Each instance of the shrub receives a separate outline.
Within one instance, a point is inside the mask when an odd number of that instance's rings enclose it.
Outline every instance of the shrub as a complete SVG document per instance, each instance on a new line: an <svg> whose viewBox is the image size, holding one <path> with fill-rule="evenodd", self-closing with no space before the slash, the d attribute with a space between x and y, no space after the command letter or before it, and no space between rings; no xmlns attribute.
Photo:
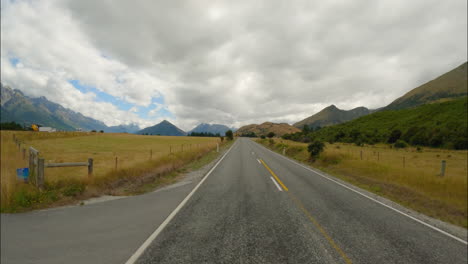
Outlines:
<svg viewBox="0 0 468 264"><path fill-rule="evenodd" d="M399 140L402 134L402 132L401 131L397 129L398 130L393 130L391 133L390 137L388 138L387 142L391 144L397 142L395 141Z"/></svg>
<svg viewBox="0 0 468 264"><path fill-rule="evenodd" d="M394 145L395 148L406 148L408 145L405 141L401 140L397 140Z"/></svg>
<svg viewBox="0 0 468 264"><path fill-rule="evenodd" d="M268 138L271 138L275 136L275 133L273 132L269 132L267 135Z"/></svg>
<svg viewBox="0 0 468 264"><path fill-rule="evenodd" d="M266 136L265 135L261 135L261 139L266 139Z"/></svg>
<svg viewBox="0 0 468 264"><path fill-rule="evenodd" d="M220 136L221 143L222 142L224 141L224 137L222 136Z"/></svg>
<svg viewBox="0 0 468 264"><path fill-rule="evenodd" d="M312 161L315 161L316 157L317 159L323 151L325 146L323 142L318 140L314 140L311 144L308 145L308 152L310 153L310 157Z"/></svg>
<svg viewBox="0 0 468 264"><path fill-rule="evenodd" d="M233 140L233 134L232 130L227 130L225 134L228 140Z"/></svg>

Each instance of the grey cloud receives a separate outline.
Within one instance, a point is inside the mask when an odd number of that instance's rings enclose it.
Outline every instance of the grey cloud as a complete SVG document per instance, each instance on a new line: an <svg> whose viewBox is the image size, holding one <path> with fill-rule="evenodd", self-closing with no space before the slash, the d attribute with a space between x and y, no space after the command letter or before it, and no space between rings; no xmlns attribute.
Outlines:
<svg viewBox="0 0 468 264"><path fill-rule="evenodd" d="M186 128L198 122L215 122L238 125L269 120L294 122L318 111L330 103L342 108L353 108L361 105L373 108L383 106L412 88L466 61L467 57L467 24L466 1L454 0L446 1L426 0L406 1L402 0L384 1L244 1L71 1L54 3L71 15L72 20L95 48L128 68L148 75L148 80L157 79L161 84L152 93L160 92L165 98L169 108L176 116L176 123ZM122 96L129 96L137 101L144 101L144 95L127 92ZM42 59L47 60L47 51ZM133 93L141 93L137 88Z"/></svg>

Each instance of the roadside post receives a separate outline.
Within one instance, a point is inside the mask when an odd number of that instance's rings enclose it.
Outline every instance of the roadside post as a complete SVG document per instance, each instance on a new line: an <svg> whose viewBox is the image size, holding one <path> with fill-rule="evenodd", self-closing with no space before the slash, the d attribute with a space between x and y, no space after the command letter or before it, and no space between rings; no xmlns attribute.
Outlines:
<svg viewBox="0 0 468 264"><path fill-rule="evenodd" d="M217 151L219 154L219 143L215 144L217 145Z"/></svg>
<svg viewBox="0 0 468 264"><path fill-rule="evenodd" d="M442 160L441 163L441 169L440 176L443 177L445 176L446 162L446 160Z"/></svg>

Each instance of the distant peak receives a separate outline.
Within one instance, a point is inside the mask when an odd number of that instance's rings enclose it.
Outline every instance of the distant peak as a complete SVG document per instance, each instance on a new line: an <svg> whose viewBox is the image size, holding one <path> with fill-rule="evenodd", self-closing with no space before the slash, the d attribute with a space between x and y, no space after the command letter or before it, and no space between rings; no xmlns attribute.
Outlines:
<svg viewBox="0 0 468 264"><path fill-rule="evenodd" d="M329 106L324 109L333 110L339 110L339 108L338 108L333 104Z"/></svg>

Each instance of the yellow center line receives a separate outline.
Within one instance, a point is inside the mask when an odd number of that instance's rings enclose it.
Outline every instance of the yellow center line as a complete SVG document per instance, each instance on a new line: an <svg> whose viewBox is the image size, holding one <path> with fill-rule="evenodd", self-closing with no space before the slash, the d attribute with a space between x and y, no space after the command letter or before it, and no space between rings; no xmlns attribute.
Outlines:
<svg viewBox="0 0 468 264"><path fill-rule="evenodd" d="M299 199L297 199L294 195L289 192L287 193L294 202L299 209L306 215L309 220L320 232L326 239L331 246L335 249L347 264L352 264L352 261L350 259L344 252L335 242L331 237L318 222L307 210L304 206ZM262 159L259 160L286 192L288 189L278 177L267 165Z"/></svg>
<svg viewBox="0 0 468 264"><path fill-rule="evenodd" d="M261 158L260 161L264 166L276 180L281 186L285 191L288 191L288 189L283 183L277 176L266 164Z"/></svg>
<svg viewBox="0 0 468 264"><path fill-rule="evenodd" d="M288 193L291 198L295 203L303 212L308 218L322 234L327 240L332 247L336 250L347 264L351 264L352 262L350 259L344 252L335 242L331 237L318 222L307 210L300 201L295 196L290 193Z"/></svg>

